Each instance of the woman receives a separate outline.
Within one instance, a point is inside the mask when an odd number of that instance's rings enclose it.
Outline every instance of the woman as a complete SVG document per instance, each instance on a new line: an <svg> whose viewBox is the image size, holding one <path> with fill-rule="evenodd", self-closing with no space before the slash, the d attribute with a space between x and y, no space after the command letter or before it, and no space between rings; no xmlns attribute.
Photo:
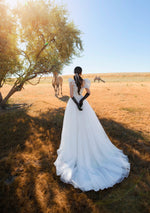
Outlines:
<svg viewBox="0 0 150 213"><path fill-rule="evenodd" d="M106 188L111 187L115 184L121 182L124 178L128 176L130 169L130 164L126 155L124 155L122 151L113 145L107 136L95 113L89 104L86 99L90 94L90 80L81 78L82 70L81 66L74 69L74 80L69 78L70 90L70 98L67 104L64 116L63 126L60 146L57 152L58 156L54 164L56 167L56 171L57 175L60 175L63 182L72 184L75 188L79 188L83 191L96 190L94 191L102 190ZM84 89L87 91L84 97L81 95Z"/></svg>

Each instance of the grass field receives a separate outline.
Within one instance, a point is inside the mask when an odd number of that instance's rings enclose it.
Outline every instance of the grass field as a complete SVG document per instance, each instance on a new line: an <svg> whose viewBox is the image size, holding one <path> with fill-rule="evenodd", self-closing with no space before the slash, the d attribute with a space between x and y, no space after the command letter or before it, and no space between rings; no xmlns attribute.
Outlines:
<svg viewBox="0 0 150 213"><path fill-rule="evenodd" d="M57 175L53 164L57 156L56 152L59 147L65 107L69 98L69 89L67 80L69 76L63 76L64 81L63 88L63 96L56 97L53 90L50 77L42 78L41 83L36 86L27 84L21 92L14 94L9 102L12 104L20 104L20 108L4 110L0 110L0 213L43 213L54 212L89 213L93 212L108 213L146 213L150 212L150 73L126 73L122 74L100 74L101 78L105 80L105 83L94 83L93 81L95 74L83 75L91 80L91 95L88 99L88 101L96 113L100 121L111 141L127 155L131 164L131 171L129 177L122 182L111 188L96 192L92 191L87 192L83 192L78 189L74 189L73 185L62 183ZM9 82L2 90L3 95L6 95L11 86L12 82Z"/></svg>

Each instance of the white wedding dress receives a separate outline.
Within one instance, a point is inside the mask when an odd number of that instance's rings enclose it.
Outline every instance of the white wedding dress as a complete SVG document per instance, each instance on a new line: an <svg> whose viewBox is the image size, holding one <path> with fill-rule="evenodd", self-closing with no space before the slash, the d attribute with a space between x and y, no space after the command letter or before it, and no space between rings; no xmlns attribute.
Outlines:
<svg viewBox="0 0 150 213"><path fill-rule="evenodd" d="M102 190L106 188L111 187L115 184L120 182L126 177L128 177L130 170L130 164L128 161L128 157L124 155L122 151L112 144L105 132L97 117L95 113L89 104L87 100L84 100L82 108L83 108L83 111L79 111L76 105L70 97L67 105L64 116L63 126L60 146L57 152L58 156L54 164L56 167L56 171L57 175L60 175L63 182L72 184L75 188L79 188L83 191L96 190L94 191ZM78 101L83 97L77 93L77 87L73 79L69 79L69 83L73 83L73 90L74 96ZM85 81L85 86L81 89L80 93L82 94L83 90L90 87L90 82L88 79L84 79Z"/></svg>

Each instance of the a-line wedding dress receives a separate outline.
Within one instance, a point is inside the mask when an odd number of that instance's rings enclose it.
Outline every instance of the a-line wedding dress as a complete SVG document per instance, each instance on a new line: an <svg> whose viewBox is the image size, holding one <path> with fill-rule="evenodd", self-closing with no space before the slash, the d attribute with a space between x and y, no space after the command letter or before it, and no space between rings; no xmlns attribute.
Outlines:
<svg viewBox="0 0 150 213"><path fill-rule="evenodd" d="M57 151L58 156L54 164L56 167L56 171L57 175L60 175L63 182L72 184L75 188L79 188L83 191L96 190L94 191L102 190L106 188L111 187L115 184L120 182L126 177L128 177L130 170L130 163L128 162L128 158L122 151L112 144L110 140L106 134L95 113L89 104L87 100L84 100L82 108L83 108L83 111L79 111L76 105L71 98L70 98L67 104L64 116L63 126L62 130L60 147ZM75 98L79 101L83 97L77 93L78 89L73 79L69 79L69 83L73 83L73 94ZM90 87L90 81L84 78L85 84L84 88L81 88L80 94L82 94L83 90Z"/></svg>

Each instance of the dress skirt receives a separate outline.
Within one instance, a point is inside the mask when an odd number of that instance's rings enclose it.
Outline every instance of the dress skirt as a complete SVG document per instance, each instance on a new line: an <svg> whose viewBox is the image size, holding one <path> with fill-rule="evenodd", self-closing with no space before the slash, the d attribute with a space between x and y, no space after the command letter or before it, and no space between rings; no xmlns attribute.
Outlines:
<svg viewBox="0 0 150 213"><path fill-rule="evenodd" d="M126 177L128 177L130 170L130 164L127 156L123 152L123 151L114 146L108 137L103 128L99 120L94 111L89 104L87 100L84 100L83 107L83 111L79 111L77 107L71 98L70 98L67 104L64 116L60 147L57 151L58 156L54 164L56 167L56 172L60 177L63 182L72 184L75 188L79 188L83 191L96 190L94 191L102 190L106 188L111 187L115 184L120 182ZM81 97L79 96L75 98L80 101Z"/></svg>

